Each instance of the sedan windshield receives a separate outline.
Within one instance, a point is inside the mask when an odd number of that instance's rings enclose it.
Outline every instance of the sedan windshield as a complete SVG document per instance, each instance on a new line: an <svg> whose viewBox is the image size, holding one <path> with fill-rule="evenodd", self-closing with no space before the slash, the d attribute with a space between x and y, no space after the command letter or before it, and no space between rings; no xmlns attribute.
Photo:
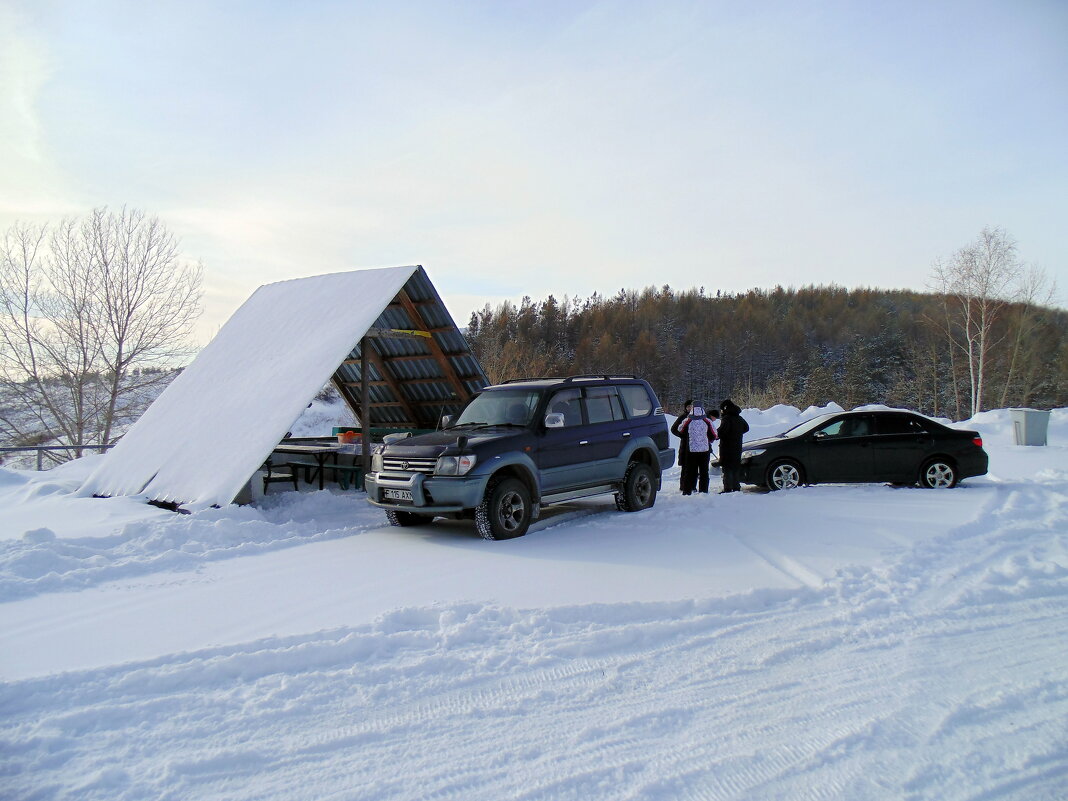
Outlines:
<svg viewBox="0 0 1068 801"><path fill-rule="evenodd" d="M835 415L832 413L821 415L797 425L781 434L782 437L795 438L803 435L817 428L831 419Z"/></svg>
<svg viewBox="0 0 1068 801"><path fill-rule="evenodd" d="M515 390L497 390L484 392L476 396L464 409L451 427L483 425L507 425L524 426L529 425L541 395L534 390Z"/></svg>

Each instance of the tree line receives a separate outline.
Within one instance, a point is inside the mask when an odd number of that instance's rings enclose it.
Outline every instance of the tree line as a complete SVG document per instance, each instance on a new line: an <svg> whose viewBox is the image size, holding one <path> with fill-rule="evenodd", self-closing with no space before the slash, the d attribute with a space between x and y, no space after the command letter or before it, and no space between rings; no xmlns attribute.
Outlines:
<svg viewBox="0 0 1068 801"><path fill-rule="evenodd" d="M1020 406L1047 408L1068 406L1068 312L1051 307L1054 290L1042 273L1020 262L1015 242L1000 228L984 228L975 240L933 266L931 292L813 286L729 293L662 286L580 298L509 301L471 314L466 335L491 381L542 375L632 373L649 379L666 407L676 411L688 397L712 404L728 396L748 407L885 404L962 420L986 408ZM190 345L191 327L200 311L202 267L180 260L177 240L160 220L137 210L96 208L83 220L68 219L54 225L15 224L0 238L0 445L30 445L53 441L74 445L115 442L195 352Z"/></svg>
<svg viewBox="0 0 1068 801"><path fill-rule="evenodd" d="M667 285L636 290L622 289L612 297L524 299L518 305L508 302L472 313L467 338L492 382L523 376L619 373L635 374L650 380L665 407L676 411L688 397L713 404L728 396L744 407L824 405L832 401L849 408L874 402L960 420L983 409L1016 406L1048 408L1068 406L1068 312L1024 301L998 301L996 309L987 309L981 338L969 329L977 300L945 293L819 286L711 294L702 288L678 290ZM981 380L977 377L979 348L982 352Z"/></svg>

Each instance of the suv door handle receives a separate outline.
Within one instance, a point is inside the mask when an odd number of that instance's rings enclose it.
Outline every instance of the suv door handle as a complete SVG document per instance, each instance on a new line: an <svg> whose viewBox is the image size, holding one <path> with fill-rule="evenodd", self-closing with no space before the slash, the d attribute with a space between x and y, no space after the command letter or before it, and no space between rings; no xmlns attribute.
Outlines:
<svg viewBox="0 0 1068 801"><path fill-rule="evenodd" d="M586 445L588 444L588 440L583 440L579 442L579 445Z"/></svg>
<svg viewBox="0 0 1068 801"><path fill-rule="evenodd" d="M624 432L622 435L623 438L627 438L631 436L631 432Z"/></svg>

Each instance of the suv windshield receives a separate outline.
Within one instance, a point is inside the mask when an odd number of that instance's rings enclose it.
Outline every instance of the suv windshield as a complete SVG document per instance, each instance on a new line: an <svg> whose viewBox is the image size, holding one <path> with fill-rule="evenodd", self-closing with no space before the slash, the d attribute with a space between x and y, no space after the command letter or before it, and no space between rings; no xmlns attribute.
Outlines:
<svg viewBox="0 0 1068 801"><path fill-rule="evenodd" d="M464 409L451 427L467 425L508 425L527 426L531 420L540 398L540 393L535 390L509 389L483 392L476 396Z"/></svg>

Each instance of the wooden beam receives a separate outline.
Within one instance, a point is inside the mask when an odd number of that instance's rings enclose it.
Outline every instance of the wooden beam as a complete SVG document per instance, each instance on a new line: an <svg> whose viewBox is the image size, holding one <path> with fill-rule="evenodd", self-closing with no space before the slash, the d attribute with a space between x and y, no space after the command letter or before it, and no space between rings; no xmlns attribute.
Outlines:
<svg viewBox="0 0 1068 801"><path fill-rule="evenodd" d="M337 380L336 372L331 380L353 413L360 417L359 412L360 403L356 395L351 391L351 387L359 385L355 382L342 382Z"/></svg>
<svg viewBox="0 0 1068 801"><path fill-rule="evenodd" d="M417 406L421 407L426 406L436 407L454 405L462 405L463 401L451 399L424 400L401 403L402 402L373 402L370 404L372 408L385 407Z"/></svg>
<svg viewBox="0 0 1068 801"><path fill-rule="evenodd" d="M456 396L461 402L466 400L469 394L465 386L460 382L452 365L436 340L432 336L426 343L430 349L432 355L438 363L443 375L449 382ZM409 297L403 289L396 296L417 328L426 329L426 323L415 303Z"/></svg>
<svg viewBox="0 0 1068 801"><path fill-rule="evenodd" d="M430 306L436 306L436 301L432 299L417 301L413 301L409 299L409 303L415 306L425 307ZM388 306L390 308L406 308L406 304L400 301L395 298ZM407 297L406 292L404 297Z"/></svg>
<svg viewBox="0 0 1068 801"><path fill-rule="evenodd" d="M429 378L405 379L403 384L419 384L423 385L438 384L446 380L442 377L433 377ZM392 382L385 380L374 380L370 382L370 386L388 386L392 387ZM480 376L462 376L459 378L463 381L476 380L480 379ZM346 385L351 386L359 386L361 382L342 382Z"/></svg>
<svg viewBox="0 0 1068 801"><path fill-rule="evenodd" d="M385 367L380 356L370 344L370 339L364 339L368 344L367 351L362 353L378 371L398 401L397 405L402 406L408 418L418 424L419 418L415 416L414 410L407 400L398 381ZM379 404L370 404L374 407Z"/></svg>
<svg viewBox="0 0 1068 801"><path fill-rule="evenodd" d="M434 358L433 354L425 353L423 354L415 354L392 356L380 356L380 359L385 363L396 361L411 361L431 359ZM347 365L360 365L360 359L346 359L341 363ZM445 354L448 355L468 355L464 352L453 354Z"/></svg>

